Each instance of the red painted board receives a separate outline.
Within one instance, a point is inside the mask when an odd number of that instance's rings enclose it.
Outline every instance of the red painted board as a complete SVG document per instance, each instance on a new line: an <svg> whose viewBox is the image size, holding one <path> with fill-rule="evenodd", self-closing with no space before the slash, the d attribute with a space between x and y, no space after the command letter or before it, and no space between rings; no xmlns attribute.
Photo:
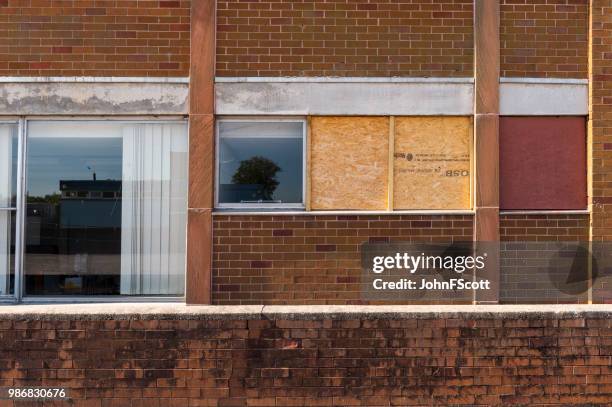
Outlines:
<svg viewBox="0 0 612 407"><path fill-rule="evenodd" d="M501 117L500 122L500 210L555 210L586 209L587 205L586 131L586 119L582 117Z"/></svg>

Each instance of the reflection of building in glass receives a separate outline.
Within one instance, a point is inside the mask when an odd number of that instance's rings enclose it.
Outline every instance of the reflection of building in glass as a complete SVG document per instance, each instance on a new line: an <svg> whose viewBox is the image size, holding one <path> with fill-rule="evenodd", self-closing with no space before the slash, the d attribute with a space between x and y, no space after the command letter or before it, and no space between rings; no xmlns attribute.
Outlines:
<svg viewBox="0 0 612 407"><path fill-rule="evenodd" d="M60 180L61 197L59 206L60 212L60 224L62 228L104 228L121 227L121 181L109 180Z"/></svg>
<svg viewBox="0 0 612 407"><path fill-rule="evenodd" d="M67 293L86 294L119 294L121 239L121 196L122 182L117 180L97 180L59 180L60 194L49 195L43 198L31 197L28 204L27 223L27 250L29 254L26 265L28 272L26 282L31 288L33 292L51 294Z"/></svg>

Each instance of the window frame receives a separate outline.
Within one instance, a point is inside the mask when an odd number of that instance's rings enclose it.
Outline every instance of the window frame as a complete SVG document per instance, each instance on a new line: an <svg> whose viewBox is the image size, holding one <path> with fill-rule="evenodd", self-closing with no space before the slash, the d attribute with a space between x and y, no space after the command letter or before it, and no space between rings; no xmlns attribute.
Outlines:
<svg viewBox="0 0 612 407"><path fill-rule="evenodd" d="M308 133L308 122L306 118L301 116L297 117L254 117L246 116L234 117L222 116L215 119L215 148L214 207L218 210L241 210L280 211L288 209L302 211L306 209L307 177L307 173L308 165L307 161ZM219 203L220 169L221 162L220 159L220 125L222 122L233 123L233 122L272 123L302 123L302 192L301 203Z"/></svg>
<svg viewBox="0 0 612 407"><path fill-rule="evenodd" d="M16 179L17 180L15 193L16 197L16 201L14 206L10 205L5 207L0 207L0 212L12 213L15 217L15 228L14 232L15 238L15 249L13 261L13 277L14 281L12 294L6 294L0 295L0 303L10 302L14 302L17 297L19 285L21 281L19 274L20 267L22 259L20 255L23 229L20 226L20 218L23 212L19 210L22 204L22 185L20 181L23 174L22 162L24 143L22 139L24 121L16 117L7 117L5 118L0 118L0 125L12 125L16 127L17 146L17 161L16 166L17 170Z"/></svg>
<svg viewBox="0 0 612 407"><path fill-rule="evenodd" d="M13 295L0 295L0 304L5 303L97 303L177 302L182 303L186 302L187 267L186 254L185 252L184 287L184 295L144 295L140 296L120 295L67 295L63 296L51 295L27 295L25 291L25 271L24 267L25 249L25 235L27 176L28 123L39 121L92 122L108 122L141 123L145 124L156 123L172 123L185 125L187 130L187 142L189 147L189 120L186 116L174 115L165 117L155 116L113 116L81 116L77 117L65 116L42 116L30 115L21 117L9 116L0 119L0 124L17 124L18 150L16 200L16 208L7 210L16 211L14 280Z"/></svg>

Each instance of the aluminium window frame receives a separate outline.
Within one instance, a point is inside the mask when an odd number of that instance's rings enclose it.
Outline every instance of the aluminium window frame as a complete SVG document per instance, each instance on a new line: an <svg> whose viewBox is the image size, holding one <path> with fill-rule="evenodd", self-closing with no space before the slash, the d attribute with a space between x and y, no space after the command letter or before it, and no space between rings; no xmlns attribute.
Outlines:
<svg viewBox="0 0 612 407"><path fill-rule="evenodd" d="M22 198L22 188L21 177L23 176L22 159L24 152L25 145L22 137L25 123L24 119L17 117L8 117L4 118L0 118L0 125L17 125L17 140L18 144L17 155L17 161L16 165L17 169L16 180L16 199L15 206L1 207L0 211L7 212L14 212L15 216L15 247L13 263L13 280L14 282L12 294L5 294L0 296L0 303L13 303L17 300L20 287L19 283L21 283L18 270L20 269L22 260L21 256L22 238L23 230L20 222L23 212L19 208L23 205Z"/></svg>
<svg viewBox="0 0 612 407"><path fill-rule="evenodd" d="M307 161L308 133L308 121L306 117L302 116L222 116L215 119L215 149L214 206L216 210L229 212L232 210L273 211L291 210L302 211L306 210L307 176L308 165ZM222 122L265 123L302 123L302 192L301 203L219 203L219 197L220 175L220 125Z"/></svg>
<svg viewBox="0 0 612 407"><path fill-rule="evenodd" d="M173 295L154 295L138 296L116 295L67 295L63 296L53 295L26 295L24 282L25 278L24 260L25 256L25 233L27 177L27 155L28 123L36 121L95 122L101 122L105 121L116 122L149 124L154 123L166 123L185 124L187 131L187 141L189 147L189 120L185 115L158 116L45 116L30 115L26 116L0 118L0 124L18 124L18 148L16 205L15 248L14 283L13 294L0 296L0 303L119 303L174 302L185 303L186 295L179 296ZM186 291L187 253L185 251L184 288L184 294ZM187 241L187 234L184 239Z"/></svg>

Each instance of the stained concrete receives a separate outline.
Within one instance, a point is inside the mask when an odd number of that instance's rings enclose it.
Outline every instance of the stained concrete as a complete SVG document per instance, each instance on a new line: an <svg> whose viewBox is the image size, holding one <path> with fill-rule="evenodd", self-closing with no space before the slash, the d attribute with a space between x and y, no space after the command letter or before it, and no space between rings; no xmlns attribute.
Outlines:
<svg viewBox="0 0 612 407"><path fill-rule="evenodd" d="M225 115L386 115L473 115L474 85L470 78L459 78L463 81L449 81L443 78L423 78L410 81L400 81L393 78L366 78L347 80L335 78L314 78L309 80L298 78L256 78L224 78L215 85L216 99L216 114ZM588 111L588 84L574 80L551 80L535 78L502 78L500 88L500 110L502 115L586 115Z"/></svg>
<svg viewBox="0 0 612 407"><path fill-rule="evenodd" d="M174 83L82 82L1 82L0 87L0 114L5 115L130 115L138 114L147 115L157 114L170 115L178 114L183 115L189 113L188 98L188 83Z"/></svg>
<svg viewBox="0 0 612 407"><path fill-rule="evenodd" d="M315 82L298 82L294 81L278 82L220 82L215 85L216 97L216 115L257 115L279 115L283 114L296 115L468 115L472 113L473 85L467 78L464 82L435 81L411 82L375 81L335 82L331 81Z"/></svg>

